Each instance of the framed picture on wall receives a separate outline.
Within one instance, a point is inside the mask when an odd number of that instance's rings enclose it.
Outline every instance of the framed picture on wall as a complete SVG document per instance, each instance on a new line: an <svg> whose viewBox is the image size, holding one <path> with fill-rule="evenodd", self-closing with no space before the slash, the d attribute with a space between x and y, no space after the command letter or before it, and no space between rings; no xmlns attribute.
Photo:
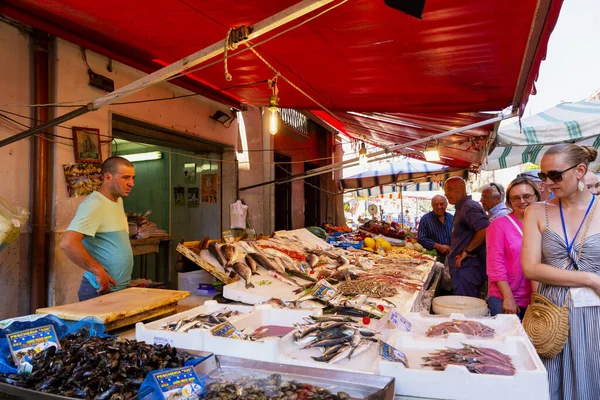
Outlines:
<svg viewBox="0 0 600 400"><path fill-rule="evenodd" d="M188 184L194 184L196 181L196 164L194 163L187 163L185 164L184 165L184 171L185 183Z"/></svg>
<svg viewBox="0 0 600 400"><path fill-rule="evenodd" d="M76 163L102 163L101 148L99 132L99 129L82 127L72 127L74 146L75 159Z"/></svg>
<svg viewBox="0 0 600 400"><path fill-rule="evenodd" d="M185 206L185 188L181 186L179 186L173 188L174 194L174 206L178 207L182 207Z"/></svg>
<svg viewBox="0 0 600 400"><path fill-rule="evenodd" d="M195 208L199 207L200 200L199 197L199 188L187 188L187 206L191 208Z"/></svg>

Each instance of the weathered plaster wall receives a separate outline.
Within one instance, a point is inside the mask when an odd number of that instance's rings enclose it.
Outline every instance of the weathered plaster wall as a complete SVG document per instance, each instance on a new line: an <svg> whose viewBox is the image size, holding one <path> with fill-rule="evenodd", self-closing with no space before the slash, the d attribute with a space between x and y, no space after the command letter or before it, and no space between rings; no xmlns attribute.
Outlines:
<svg viewBox="0 0 600 400"><path fill-rule="evenodd" d="M5 104L28 104L32 103L31 76L30 40L16 29L4 23L0 23L0 99L1 109L29 115L30 109L19 107L9 107ZM10 244L0 252L0 319L21 315L27 312L29 301L29 254L30 228L28 223L23 229L18 239ZM32 139L26 139L0 148L0 197L11 203L30 209L30 195L31 165ZM0 139L4 139L23 130L22 126L0 118ZM6 115L28 125L27 119Z"/></svg>

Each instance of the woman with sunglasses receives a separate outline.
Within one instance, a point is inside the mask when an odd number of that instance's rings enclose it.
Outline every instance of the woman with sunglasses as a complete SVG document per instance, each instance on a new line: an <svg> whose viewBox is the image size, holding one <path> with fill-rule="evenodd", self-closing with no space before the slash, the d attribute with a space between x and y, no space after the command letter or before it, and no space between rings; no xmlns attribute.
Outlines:
<svg viewBox="0 0 600 400"><path fill-rule="evenodd" d="M532 287L531 282L524 277L521 265L521 249L523 237L522 225L526 208L532 203L540 200L541 194L535 183L528 178L520 177L512 181L506 189L506 203L513 211L509 214L492 221L486 232L486 242L487 252L486 265L489 285L488 290L488 304L492 316L502 313L507 314L517 314L521 320L531 300Z"/></svg>
<svg viewBox="0 0 600 400"><path fill-rule="evenodd" d="M600 399L600 306L600 246L600 210L595 207L600 200L586 189L583 179L589 164L596 159L597 150L592 147L569 144L560 144L552 147L542 156L540 177L557 197L544 203L536 203L529 206L525 214L522 262L525 278L539 282L538 292L561 308L568 299L570 329L568 339L562 351L554 359L542 358L548 372L551 399ZM581 299L582 294L592 299L584 304Z"/></svg>

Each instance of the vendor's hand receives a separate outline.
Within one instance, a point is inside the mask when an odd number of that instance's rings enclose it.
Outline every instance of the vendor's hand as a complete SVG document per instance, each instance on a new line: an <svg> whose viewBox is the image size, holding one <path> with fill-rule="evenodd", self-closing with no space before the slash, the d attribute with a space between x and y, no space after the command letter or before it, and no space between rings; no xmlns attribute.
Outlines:
<svg viewBox="0 0 600 400"><path fill-rule="evenodd" d="M443 254L447 254L450 250L450 246L441 244L436 244L435 248L439 253Z"/></svg>
<svg viewBox="0 0 600 400"><path fill-rule="evenodd" d="M503 313L506 314L515 314L519 313L520 310L515 301L513 297L509 299L508 298L503 300Z"/></svg>
<svg viewBox="0 0 600 400"><path fill-rule="evenodd" d="M118 286L117 282L112 278L108 274L104 269L100 273L96 274L96 278L97 282L100 286L100 289L97 290L97 292L102 294L107 293L110 291L110 287L111 283L114 287Z"/></svg>
<svg viewBox="0 0 600 400"><path fill-rule="evenodd" d="M464 259L468 257L468 254L464 251L455 257L455 266L458 270L461 266L461 264Z"/></svg>

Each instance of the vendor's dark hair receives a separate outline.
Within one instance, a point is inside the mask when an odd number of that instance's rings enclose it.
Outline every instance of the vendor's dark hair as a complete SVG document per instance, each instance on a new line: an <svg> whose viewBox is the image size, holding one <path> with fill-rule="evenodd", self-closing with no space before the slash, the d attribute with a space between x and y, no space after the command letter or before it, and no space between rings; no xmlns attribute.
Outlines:
<svg viewBox="0 0 600 400"><path fill-rule="evenodd" d="M544 155L549 155L560 154L564 155L571 164L585 164L587 167L591 161L592 162L596 160L598 154L598 150L591 146L581 146L573 144L558 144L551 147Z"/></svg>
<svg viewBox="0 0 600 400"><path fill-rule="evenodd" d="M101 173L103 177L105 173L109 173L114 176L118 171L118 167L121 166L129 167L133 167L133 164L128 160L122 157L117 156L113 156L106 159L103 163Z"/></svg>
<svg viewBox="0 0 600 400"><path fill-rule="evenodd" d="M515 186L522 185L529 185L533 190L536 197L536 201L540 201L541 197L541 192L538 187L534 181L526 177L520 176L511 181L507 187L506 192L506 199L505 203L513 210L511 199L510 201L510 194L512 190Z"/></svg>

